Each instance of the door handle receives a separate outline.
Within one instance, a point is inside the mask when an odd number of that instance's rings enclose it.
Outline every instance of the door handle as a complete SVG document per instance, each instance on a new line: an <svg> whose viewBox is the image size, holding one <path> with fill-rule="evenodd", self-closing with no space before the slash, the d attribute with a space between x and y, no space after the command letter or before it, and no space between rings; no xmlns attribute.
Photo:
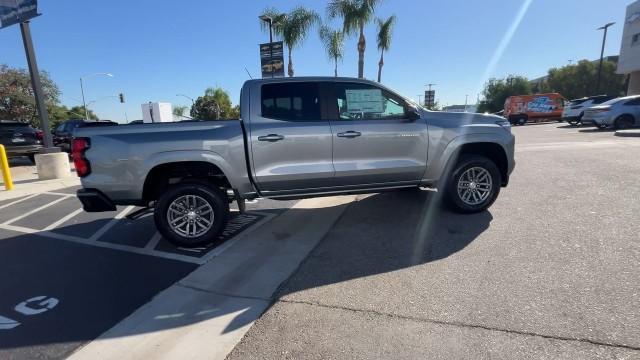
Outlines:
<svg viewBox="0 0 640 360"><path fill-rule="evenodd" d="M258 139L260 141L275 142L279 141L284 140L285 137L283 135L275 134L268 134L270 135L263 136L259 136Z"/></svg>
<svg viewBox="0 0 640 360"><path fill-rule="evenodd" d="M349 138L353 138L358 137L362 135L360 132L354 131L349 131L345 132L342 132L337 134L338 137Z"/></svg>

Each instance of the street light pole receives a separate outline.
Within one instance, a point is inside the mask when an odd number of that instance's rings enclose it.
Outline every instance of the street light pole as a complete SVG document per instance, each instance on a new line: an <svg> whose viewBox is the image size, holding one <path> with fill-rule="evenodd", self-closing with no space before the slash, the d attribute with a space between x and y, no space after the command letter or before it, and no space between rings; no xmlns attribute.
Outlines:
<svg viewBox="0 0 640 360"><path fill-rule="evenodd" d="M30 31L29 21L20 22L20 26L29 69L31 77L34 94L43 132L43 138L46 152L55 152L49 125L49 120L44 97L42 89L40 76L35 56L35 52Z"/></svg>
<svg viewBox="0 0 640 360"><path fill-rule="evenodd" d="M607 35L608 29L611 26L615 24L615 22L611 22L597 29L598 30L604 30L603 33L603 38L600 58L598 72L596 87L595 95L599 94L601 81L602 70L604 53Z"/></svg>
<svg viewBox="0 0 640 360"><path fill-rule="evenodd" d="M183 97L188 99L191 100L193 106L194 104L195 106L195 102L193 98L183 94L176 94L177 97Z"/></svg>
<svg viewBox="0 0 640 360"><path fill-rule="evenodd" d="M113 74L109 73L95 73L86 75L80 77L80 82L82 97L83 104L85 115L85 121L89 121L88 116L88 112L87 105L85 99L84 88L83 83L83 79L101 75L109 77L114 77Z"/></svg>

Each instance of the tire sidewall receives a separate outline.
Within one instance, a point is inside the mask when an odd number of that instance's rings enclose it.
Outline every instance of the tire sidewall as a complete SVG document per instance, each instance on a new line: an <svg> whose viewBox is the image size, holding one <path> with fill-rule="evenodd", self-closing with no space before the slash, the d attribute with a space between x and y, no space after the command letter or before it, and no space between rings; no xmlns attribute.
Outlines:
<svg viewBox="0 0 640 360"><path fill-rule="evenodd" d="M630 116L624 115L615 120L615 128L618 129L627 129L633 127L634 122L632 118Z"/></svg>
<svg viewBox="0 0 640 360"><path fill-rule="evenodd" d="M493 161L483 156L476 155L462 156L452 171L448 181L446 192L448 201L454 211L464 213L474 213L483 211L490 207L495 201L499 194L501 186L501 176L498 168ZM483 202L477 205L470 205L464 202L460 197L457 190L459 178L469 169L475 167L485 168L490 174L492 181L492 191L489 197Z"/></svg>
<svg viewBox="0 0 640 360"><path fill-rule="evenodd" d="M223 192L204 182L196 181L190 181L177 184L171 187L159 198L154 210L154 219L158 230L163 236L167 240L175 245L183 247L192 247L214 242L226 224L228 218L229 210L228 201L224 201ZM204 234L195 238L187 238L173 231L169 225L167 217L167 212L170 204L177 198L185 195L196 195L207 201L214 211L214 225Z"/></svg>

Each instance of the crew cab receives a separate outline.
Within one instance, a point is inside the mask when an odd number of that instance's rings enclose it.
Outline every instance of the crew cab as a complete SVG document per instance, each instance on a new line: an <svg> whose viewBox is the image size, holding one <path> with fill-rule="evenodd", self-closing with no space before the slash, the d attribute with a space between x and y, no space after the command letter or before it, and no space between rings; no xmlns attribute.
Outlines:
<svg viewBox="0 0 640 360"><path fill-rule="evenodd" d="M180 246L196 246L213 241L224 227L229 214L229 203L236 200L243 211L245 200L258 198L289 199L425 187L436 188L455 211L466 213L483 211L492 205L514 168L514 140L508 120L492 115L434 112L425 109L380 84L361 79L324 77L298 77L246 81L241 92L241 120L183 122L76 129L72 148L75 166L84 187L77 194L87 212L114 211L117 205L134 205L153 208L156 227L166 239Z"/></svg>

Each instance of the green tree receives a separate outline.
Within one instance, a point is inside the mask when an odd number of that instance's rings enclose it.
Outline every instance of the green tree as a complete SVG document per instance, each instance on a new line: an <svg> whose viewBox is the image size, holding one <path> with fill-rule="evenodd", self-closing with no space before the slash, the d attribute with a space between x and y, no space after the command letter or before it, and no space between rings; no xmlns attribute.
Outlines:
<svg viewBox="0 0 640 360"><path fill-rule="evenodd" d="M179 118L184 117L185 112L190 108L188 106L178 105L174 107L172 111L174 116Z"/></svg>
<svg viewBox="0 0 640 360"><path fill-rule="evenodd" d="M526 77L512 75L504 79L498 79L492 78L486 83L483 92L484 100L480 102L477 112L483 113L484 112L497 112L503 110L506 99L511 96L522 95L528 95L532 93L531 84Z"/></svg>
<svg viewBox="0 0 640 360"><path fill-rule="evenodd" d="M338 75L338 62L342 60L344 55L344 33L338 30L334 30L329 27L325 25L321 27L319 32L320 38L324 46L327 56L334 61L334 74L336 78Z"/></svg>
<svg viewBox="0 0 640 360"><path fill-rule="evenodd" d="M16 120L30 123L33 127L39 127L39 119L34 94L31 84L30 74L24 69L12 68L0 64L0 119L12 120ZM56 84L52 81L47 72L40 72L45 104L49 110L59 104L60 91Z"/></svg>
<svg viewBox="0 0 640 360"><path fill-rule="evenodd" d="M204 120L213 120L237 118L237 113L233 106L228 93L224 89L217 87L219 88L207 88L203 96L198 97L191 109L190 114L192 118Z"/></svg>
<svg viewBox="0 0 640 360"><path fill-rule="evenodd" d="M287 14L281 13L273 8L269 8L263 11L262 15L268 16L272 18L272 25L274 34L282 39L288 50L288 75L293 78L294 72L292 54L293 50L301 46L313 26L320 23L320 17L315 11L307 9L303 7L297 7ZM261 25L264 30L268 31L268 25L261 20Z"/></svg>
<svg viewBox="0 0 640 360"><path fill-rule="evenodd" d="M605 94L615 96L623 95L625 92L625 80L623 75L616 74L616 64L608 61L603 61L602 76L599 94L595 94L595 88L597 80L598 64L587 60L583 60L574 65L570 65L559 68L553 68L549 70L547 79L540 87L542 91L549 92L557 92L569 99L581 98L587 96Z"/></svg>
<svg viewBox="0 0 640 360"><path fill-rule="evenodd" d="M381 19L380 18L376 19L378 28L377 37L377 43L378 49L381 53L379 64L378 75L378 82L381 82L382 69L384 65L384 52L389 50L391 45L392 35L396 20L396 16L394 15L385 20Z"/></svg>
<svg viewBox="0 0 640 360"><path fill-rule="evenodd" d="M341 18L343 22L343 33L350 35L359 32L359 38L357 48L359 56L358 65L358 78L364 78L364 56L366 49L366 39L364 33L364 28L374 17L376 7L381 3L381 0L333 0L328 3L327 10L328 15L330 19Z"/></svg>

